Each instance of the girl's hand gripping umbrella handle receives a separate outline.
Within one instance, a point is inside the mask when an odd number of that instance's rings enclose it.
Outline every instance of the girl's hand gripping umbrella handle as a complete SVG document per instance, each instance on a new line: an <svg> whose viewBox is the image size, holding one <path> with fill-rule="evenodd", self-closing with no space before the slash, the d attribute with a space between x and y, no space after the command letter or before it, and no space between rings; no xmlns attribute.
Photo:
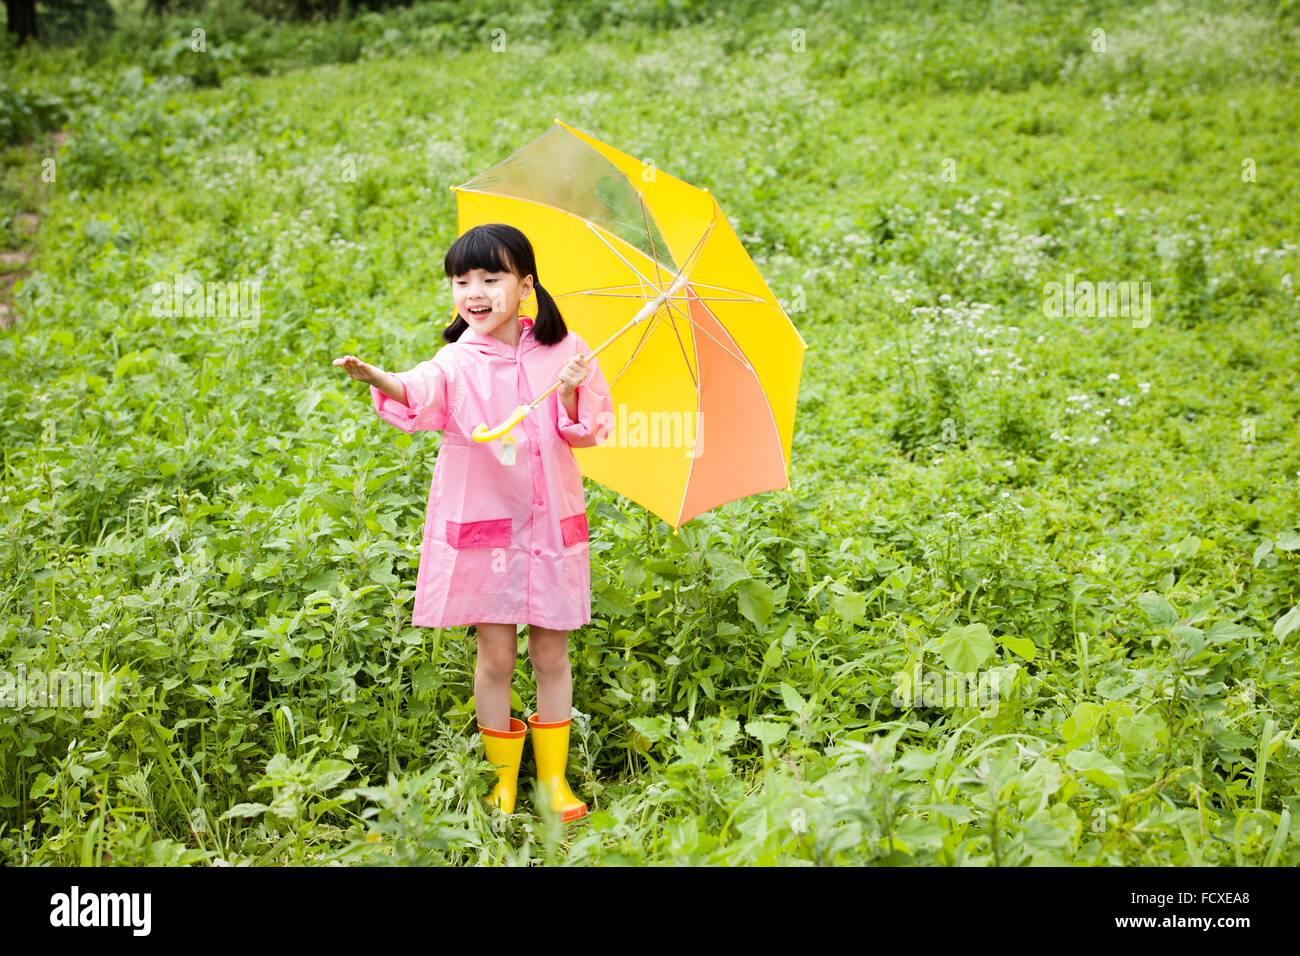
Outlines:
<svg viewBox="0 0 1300 956"><path fill-rule="evenodd" d="M495 428L489 430L484 422L477 425L472 434L474 440L482 443L495 440L506 434L553 391L561 385L562 381L558 379L549 388L534 399L530 404L518 406L509 417ZM597 348L583 358L584 364L589 363L591 359L617 338L629 329L653 315L665 301L681 288L685 281L685 274L678 274L670 287L643 307L623 328L616 332Z"/></svg>

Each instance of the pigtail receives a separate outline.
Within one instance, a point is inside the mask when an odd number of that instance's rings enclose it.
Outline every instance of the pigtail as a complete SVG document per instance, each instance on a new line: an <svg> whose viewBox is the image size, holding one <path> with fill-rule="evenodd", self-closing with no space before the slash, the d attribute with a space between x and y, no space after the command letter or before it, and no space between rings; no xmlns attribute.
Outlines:
<svg viewBox="0 0 1300 956"><path fill-rule="evenodd" d="M469 328L468 323L455 310L453 305L453 313L455 317L452 323L443 329L442 336L446 342L456 342L465 330Z"/></svg>
<svg viewBox="0 0 1300 956"><path fill-rule="evenodd" d="M568 334L566 325L558 307L551 296L542 286L540 282L534 281L533 288L537 306L537 315L534 323L533 336L542 345L552 345L564 340Z"/></svg>

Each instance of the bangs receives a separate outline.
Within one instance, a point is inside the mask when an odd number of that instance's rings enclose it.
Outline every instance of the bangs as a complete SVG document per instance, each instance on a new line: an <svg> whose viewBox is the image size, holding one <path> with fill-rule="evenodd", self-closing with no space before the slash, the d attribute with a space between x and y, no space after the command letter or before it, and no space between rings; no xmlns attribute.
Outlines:
<svg viewBox="0 0 1300 956"><path fill-rule="evenodd" d="M447 278L451 279L465 274L475 269L482 269L489 272L514 272L513 267L506 257L505 250L501 242L483 229L471 229L457 240L449 250L445 259L444 266Z"/></svg>

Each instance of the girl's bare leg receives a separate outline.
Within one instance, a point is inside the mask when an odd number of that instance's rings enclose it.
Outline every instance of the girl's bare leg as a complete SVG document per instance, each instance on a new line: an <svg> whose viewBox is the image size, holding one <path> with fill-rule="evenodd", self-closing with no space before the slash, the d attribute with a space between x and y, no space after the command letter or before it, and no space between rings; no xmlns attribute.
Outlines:
<svg viewBox="0 0 1300 956"><path fill-rule="evenodd" d="M517 628L513 624L481 623L476 625L478 647L474 681L476 715L480 725L495 730L510 730L510 684L517 653Z"/></svg>
<svg viewBox="0 0 1300 956"><path fill-rule="evenodd" d="M572 682L569 655L569 631L547 629L530 624L529 629L528 653L535 674L537 687L537 719L542 722L558 722L570 719L572 702Z"/></svg>

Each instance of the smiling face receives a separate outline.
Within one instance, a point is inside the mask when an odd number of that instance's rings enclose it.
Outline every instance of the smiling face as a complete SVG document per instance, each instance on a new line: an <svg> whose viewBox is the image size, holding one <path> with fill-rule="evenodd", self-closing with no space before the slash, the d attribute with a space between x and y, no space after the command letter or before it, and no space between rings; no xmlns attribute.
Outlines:
<svg viewBox="0 0 1300 956"><path fill-rule="evenodd" d="M482 269L474 269L451 280L454 303L458 314L478 333L490 335L506 324L517 320L520 302L531 293L533 282L532 275L520 279L509 271L494 272Z"/></svg>

